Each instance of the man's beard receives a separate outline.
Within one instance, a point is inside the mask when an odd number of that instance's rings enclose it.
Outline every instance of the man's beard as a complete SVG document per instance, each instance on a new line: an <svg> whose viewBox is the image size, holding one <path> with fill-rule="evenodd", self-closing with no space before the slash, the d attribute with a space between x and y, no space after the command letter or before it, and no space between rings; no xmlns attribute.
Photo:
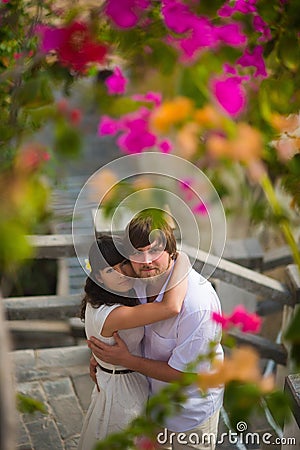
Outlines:
<svg viewBox="0 0 300 450"><path fill-rule="evenodd" d="M148 284L154 284L159 282L165 277L167 273L170 268L171 264L173 260L170 255L167 268L162 272L160 272L154 275L150 276L143 277L139 277L139 279ZM153 268L153 270L156 270L156 268Z"/></svg>

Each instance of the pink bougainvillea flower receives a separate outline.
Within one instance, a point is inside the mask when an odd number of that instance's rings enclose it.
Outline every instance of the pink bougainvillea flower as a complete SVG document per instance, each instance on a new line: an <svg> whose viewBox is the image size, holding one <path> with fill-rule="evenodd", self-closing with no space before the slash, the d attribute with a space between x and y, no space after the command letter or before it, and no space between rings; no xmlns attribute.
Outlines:
<svg viewBox="0 0 300 450"><path fill-rule="evenodd" d="M123 116L120 122L124 133L119 137L117 142L120 148L123 152L131 154L134 153L140 153L146 149L154 146L157 142L157 137L149 129L149 119L150 111L146 108L141 108L134 113Z"/></svg>
<svg viewBox="0 0 300 450"><path fill-rule="evenodd" d="M191 185L192 187L193 180L191 179L185 178L187 179L183 179L179 181L179 188L183 191L187 191L191 190Z"/></svg>
<svg viewBox="0 0 300 450"><path fill-rule="evenodd" d="M256 5L257 0L236 0L234 5L230 6L228 1L218 10L217 14L221 17L229 17L235 13L235 12L239 12L243 14L254 13L256 10L255 3Z"/></svg>
<svg viewBox="0 0 300 450"><path fill-rule="evenodd" d="M190 30L194 27L194 21L197 17L189 10L187 5L175 0L164 0L161 11L163 15L166 26L174 32L180 34L184 33Z"/></svg>
<svg viewBox="0 0 300 450"><path fill-rule="evenodd" d="M133 95L132 98L133 100L143 102L152 102L156 105L154 106L160 106L162 101L162 97L161 93L158 93L149 91L149 92L143 95L139 94Z"/></svg>
<svg viewBox="0 0 300 450"><path fill-rule="evenodd" d="M172 145L170 141L168 140L163 140L157 144L159 149L160 149L162 153L170 153L172 149Z"/></svg>
<svg viewBox="0 0 300 450"><path fill-rule="evenodd" d="M151 113L149 109L145 107L142 107L135 111L135 112L123 115L120 119L120 123L123 128L124 129L128 128L131 129L135 126L135 122L139 119L147 123L149 119Z"/></svg>
<svg viewBox="0 0 300 450"><path fill-rule="evenodd" d="M258 333L260 329L261 325L261 319L258 315L254 313L250 313L245 309L243 305L238 305L234 310L230 316L222 315L215 313L214 312L212 316L212 320L222 325L222 328L227 328L231 325L239 326L243 332L247 332Z"/></svg>
<svg viewBox="0 0 300 450"><path fill-rule="evenodd" d="M195 193L192 188L193 180L189 178L187 178L179 181L179 188L184 194L186 201L189 201L193 199L195 195Z"/></svg>
<svg viewBox="0 0 300 450"><path fill-rule="evenodd" d="M150 4L150 0L108 0L105 8L105 12L108 17L120 28L130 28L134 27L137 23L140 15L142 11L148 8Z"/></svg>
<svg viewBox="0 0 300 450"><path fill-rule="evenodd" d="M40 51L46 54L51 51L58 50L65 36L65 28L57 28L49 26L39 25L35 29L37 34L41 35Z"/></svg>
<svg viewBox="0 0 300 450"><path fill-rule="evenodd" d="M260 76L265 77L267 77L267 74L265 64L263 57L263 47L261 46L256 46L251 53L249 49L246 49L243 55L237 60L237 64L238 64L244 67L254 66L256 69L256 71L254 75L256 77Z"/></svg>
<svg viewBox="0 0 300 450"><path fill-rule="evenodd" d="M104 61L107 50L105 46L95 41L88 27L85 23L74 21L65 27L59 28L39 26L36 31L40 34L42 39L41 44L41 51L45 53L54 50L57 52L58 58L61 64L70 68L78 72L84 72L88 63L92 62L96 62L100 63Z"/></svg>
<svg viewBox="0 0 300 450"><path fill-rule="evenodd" d="M164 153L170 152L172 148L171 144L167 139L161 140L150 130L150 118L151 110L145 107L141 107L135 112L124 115L118 120L113 119L107 116L103 116L100 121L98 127L98 135L102 136L108 134L112 135L121 132L117 140L117 143L122 152L129 154L140 153L152 147L157 146Z"/></svg>
<svg viewBox="0 0 300 450"><path fill-rule="evenodd" d="M208 211L206 205L202 202L201 201L195 205L192 209L192 210L194 214L204 216L208 214Z"/></svg>
<svg viewBox="0 0 300 450"><path fill-rule="evenodd" d="M217 323L221 325L223 329L226 329L228 327L229 323L229 322L228 318L224 317L226 316L221 314L214 312L212 314L212 320Z"/></svg>
<svg viewBox="0 0 300 450"><path fill-rule="evenodd" d="M204 17L196 17L193 21L193 26L189 36L183 38L178 41L180 49L183 51L184 56L188 59L192 59L199 50L206 48L212 48L216 46L218 42L218 38L215 32L214 28L208 18Z"/></svg>
<svg viewBox="0 0 300 450"><path fill-rule="evenodd" d="M121 150L127 154L131 154L140 153L146 149L155 146L157 140L156 136L147 129L147 123L140 119L138 119L131 124L133 125L131 129L118 138L117 142Z"/></svg>
<svg viewBox="0 0 300 450"><path fill-rule="evenodd" d="M256 31L262 34L262 36L257 40L260 42L264 42L270 40L272 36L271 31L269 27L265 21L258 15L255 15L253 19L253 26Z"/></svg>
<svg viewBox="0 0 300 450"><path fill-rule="evenodd" d="M223 66L223 72L226 73L230 74L237 75L237 71L236 68L227 63L226 62Z"/></svg>
<svg viewBox="0 0 300 450"><path fill-rule="evenodd" d="M106 87L107 85L109 95L116 94L124 94L126 89L126 86L128 82L127 78L125 77L124 76L120 68L116 67L114 70L112 75L108 77L105 81Z"/></svg>
<svg viewBox="0 0 300 450"><path fill-rule="evenodd" d="M224 25L217 27L215 27L215 33L218 39L224 44L226 44L232 46L240 46L245 44L247 40L247 36L243 34L241 29L241 25L236 23L231 23L229 24Z"/></svg>
<svg viewBox="0 0 300 450"><path fill-rule="evenodd" d="M235 325L240 325L243 332L251 332L255 333L259 332L260 327L261 325L261 321L260 317L256 314L254 313L250 313L245 309L243 305L238 305L234 310L230 317L229 318L230 322Z"/></svg>
<svg viewBox="0 0 300 450"><path fill-rule="evenodd" d="M101 117L98 127L98 134L99 136L110 135L115 135L120 129L120 122L117 120L104 115L104 116Z"/></svg>
<svg viewBox="0 0 300 450"><path fill-rule="evenodd" d="M220 78L215 78L212 82L212 88L213 94L217 101L222 107L230 116L235 117L239 115L244 109L246 105L246 94L244 89L242 85L243 77L232 76L234 77Z"/></svg>

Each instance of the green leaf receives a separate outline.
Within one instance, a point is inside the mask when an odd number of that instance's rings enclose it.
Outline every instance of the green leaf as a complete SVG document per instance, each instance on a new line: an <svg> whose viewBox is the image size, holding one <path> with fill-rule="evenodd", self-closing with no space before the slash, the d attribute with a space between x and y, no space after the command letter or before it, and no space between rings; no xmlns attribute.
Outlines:
<svg viewBox="0 0 300 450"><path fill-rule="evenodd" d="M289 418L291 414L290 409L290 404L289 400L287 396L284 392L280 391L275 391L265 396L265 401L275 421L279 426L283 428L285 421Z"/></svg>
<svg viewBox="0 0 300 450"><path fill-rule="evenodd" d="M259 407L259 402L261 395L259 388L254 384L246 383L248 384L233 381L227 384L225 389L224 398L224 405L225 409L229 412L230 416L230 421L234 429L237 423L241 421L247 421L253 411Z"/></svg>
<svg viewBox="0 0 300 450"><path fill-rule="evenodd" d="M37 108L53 103L54 99L51 87L48 79L44 75L34 79L29 80L22 85L19 89L16 95L17 100L20 106L27 108Z"/></svg>
<svg viewBox="0 0 300 450"><path fill-rule="evenodd" d="M64 122L58 122L55 132L55 138L54 147L58 154L65 156L71 157L75 157L79 155L80 150L81 146L81 138L78 130L72 127Z"/></svg>
<svg viewBox="0 0 300 450"><path fill-rule="evenodd" d="M40 412L46 415L47 411L47 410L44 404L41 402L37 400L19 393L17 393L17 404L18 410L22 413L28 413L32 414L36 412Z"/></svg>
<svg viewBox="0 0 300 450"><path fill-rule="evenodd" d="M265 115L268 115L267 108L273 111L276 111L282 114L286 114L290 112L291 106L290 100L294 92L295 88L292 79L287 76L276 79L270 78L266 79L262 82L260 90L261 102L265 111ZM266 120L269 118L265 116ZM270 104L267 106L267 102Z"/></svg>
<svg viewBox="0 0 300 450"><path fill-rule="evenodd" d="M280 60L281 60L285 67L293 72L297 72L300 64L300 55L299 40L295 32L293 33L284 32L279 41L277 49L278 56Z"/></svg>

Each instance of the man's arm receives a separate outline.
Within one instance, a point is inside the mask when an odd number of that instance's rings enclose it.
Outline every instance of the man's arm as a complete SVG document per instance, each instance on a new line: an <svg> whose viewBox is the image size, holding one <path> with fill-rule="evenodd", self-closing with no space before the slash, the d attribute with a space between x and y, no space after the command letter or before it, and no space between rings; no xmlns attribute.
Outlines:
<svg viewBox="0 0 300 450"><path fill-rule="evenodd" d="M182 375L182 372L170 367L167 362L148 359L130 354L126 345L123 340L119 337L117 333L114 333L116 344L112 346L105 344L94 337L92 337L88 342L89 347L98 358L110 364L121 365L131 370L138 372L151 378L166 382L176 381L180 379Z"/></svg>

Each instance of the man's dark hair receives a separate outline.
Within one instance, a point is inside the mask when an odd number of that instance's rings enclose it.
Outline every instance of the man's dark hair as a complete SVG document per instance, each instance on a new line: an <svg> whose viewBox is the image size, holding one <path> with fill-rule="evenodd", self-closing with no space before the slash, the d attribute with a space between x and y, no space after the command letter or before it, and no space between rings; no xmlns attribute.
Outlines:
<svg viewBox="0 0 300 450"><path fill-rule="evenodd" d="M125 248L128 255L130 255L132 251L132 246L136 249L145 247L151 244L154 240L165 247L164 249L172 256L176 253L176 240L172 229L168 222L173 219L164 211L156 208L149 208L137 213L127 226L125 232Z"/></svg>

